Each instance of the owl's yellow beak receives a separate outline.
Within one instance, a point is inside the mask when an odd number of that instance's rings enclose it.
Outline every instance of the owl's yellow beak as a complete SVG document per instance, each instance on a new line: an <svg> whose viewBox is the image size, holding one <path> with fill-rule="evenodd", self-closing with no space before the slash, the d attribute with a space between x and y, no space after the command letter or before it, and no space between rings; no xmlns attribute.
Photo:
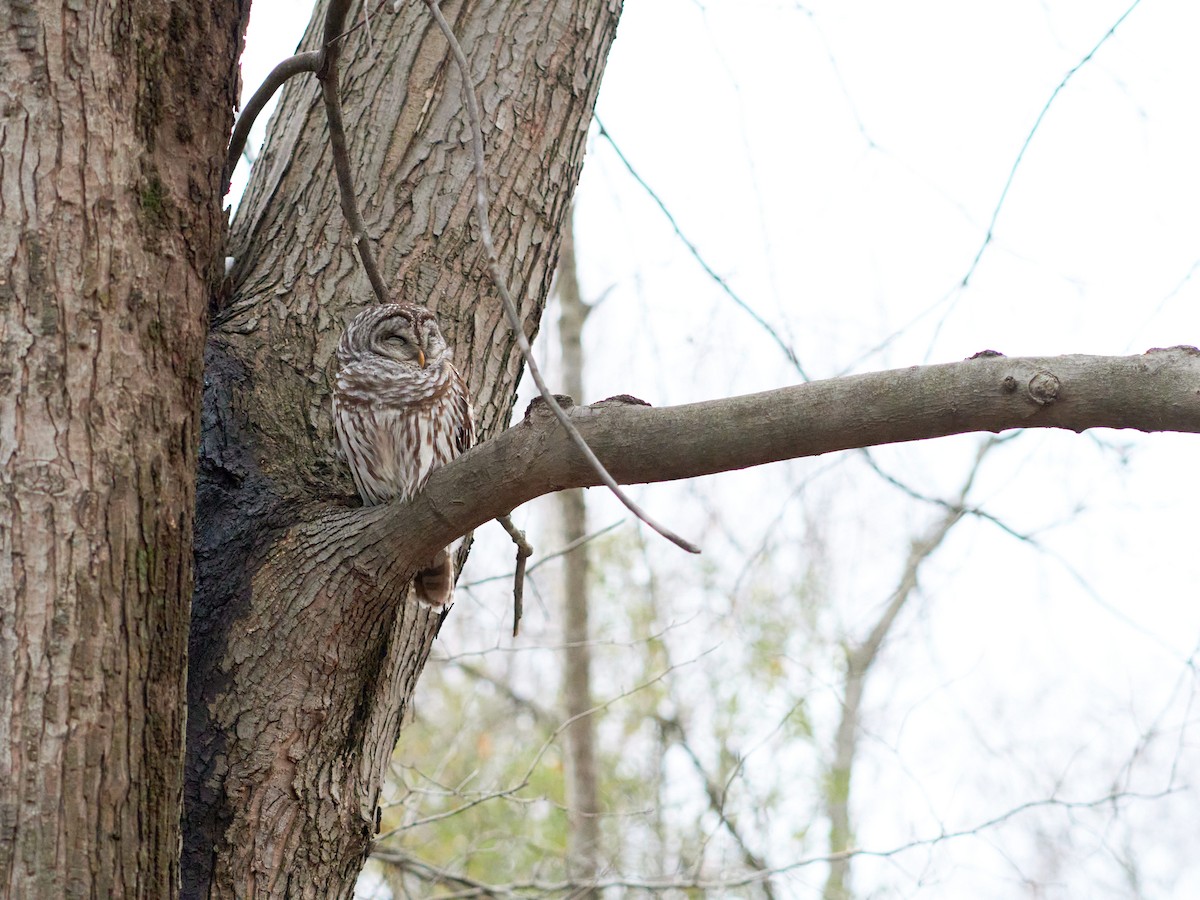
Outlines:
<svg viewBox="0 0 1200 900"><path fill-rule="evenodd" d="M426 360L423 350L418 349L418 366L424 368Z"/></svg>

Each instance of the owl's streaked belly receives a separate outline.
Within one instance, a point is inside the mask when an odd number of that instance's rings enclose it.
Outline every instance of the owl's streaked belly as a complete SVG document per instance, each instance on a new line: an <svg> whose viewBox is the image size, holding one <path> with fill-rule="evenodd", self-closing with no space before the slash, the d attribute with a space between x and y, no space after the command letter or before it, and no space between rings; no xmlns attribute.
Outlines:
<svg viewBox="0 0 1200 900"><path fill-rule="evenodd" d="M373 506L394 499L408 500L422 488L432 472L457 456L454 430L458 426L451 397L447 394L428 405L399 409L366 405L351 409L338 426L343 446L350 457L358 488L365 502Z"/></svg>

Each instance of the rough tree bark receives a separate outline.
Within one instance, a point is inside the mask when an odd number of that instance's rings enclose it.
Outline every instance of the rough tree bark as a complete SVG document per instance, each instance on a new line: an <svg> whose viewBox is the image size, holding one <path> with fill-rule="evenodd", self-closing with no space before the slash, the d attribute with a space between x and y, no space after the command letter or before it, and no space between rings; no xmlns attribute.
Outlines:
<svg viewBox="0 0 1200 900"><path fill-rule="evenodd" d="M379 786L413 688L440 624L439 616L405 598L414 560L431 555L426 538L366 546L346 538L374 521L354 500L349 477L333 457L327 379L331 353L347 318L372 298L343 224L316 85L308 78L288 83L233 228L233 290L215 318L208 349L197 525L197 590L191 647L184 873L186 896L348 896L375 831ZM472 158L457 69L424 4L413 0L393 15L372 14L370 37L362 27L345 38L342 85L358 199L387 281L399 296L434 307L471 390L483 439L507 425L521 362L487 277L473 214ZM535 333L556 260L559 234L577 178L595 95L620 9L618 0L446 2L444 8L470 60L484 111L492 215L501 261L531 336ZM315 48L318 29L311 29L303 45ZM348 21L363 21L357 4Z"/></svg>
<svg viewBox="0 0 1200 900"><path fill-rule="evenodd" d="M202 359L207 303L225 236L220 204L221 165L237 86L236 63L246 11L240 3L55 3L26 0L0 9L0 204L0 548L0 897L172 897L178 891L186 646L192 585L192 519Z"/></svg>
<svg viewBox="0 0 1200 900"><path fill-rule="evenodd" d="M567 748L568 861L571 877L584 882L597 876L600 849L599 802L595 756L595 720L588 712L592 707L588 577L589 550L583 542L564 557L564 675L563 695L566 717L570 723L565 732ZM564 390L573 397L583 399L583 356L582 331L589 308L582 297L576 264L572 219L569 214L564 226L561 257L556 282L560 306L559 326ZM582 489L563 491L559 496L563 527L564 546L583 541L587 533L586 503ZM594 890L580 893L580 899L598 896Z"/></svg>
<svg viewBox="0 0 1200 900"><path fill-rule="evenodd" d="M199 437L195 562L198 579L190 644L183 873L186 895L348 896L371 837L379 778L440 619L404 599L415 561L535 495L596 480L554 424L540 415L448 465L411 504L362 510L330 449L327 372L330 353L347 314L370 298L339 215L315 83L290 84L234 228L232 293L219 302L207 346L202 427L195 428L205 307L221 233L219 186L245 4L13 2L0 11L2 249L8 262L0 281L0 731L0 876L9 897L172 896L178 875L180 747L195 448ZM1200 361L1195 351L1177 350L1124 359L980 360L811 385L663 411L621 401L572 412L585 435L622 482L677 478L866 444L1022 426L1200 430ZM398 293L436 308L471 386L485 439L507 422L519 363L484 272L472 222L472 167L454 67L422 3L411 0L346 37L344 85L360 199L386 275ZM501 257L531 334L536 330L605 57L619 13L619 0L457 1L446 7L471 59L486 118L491 198Z"/></svg>

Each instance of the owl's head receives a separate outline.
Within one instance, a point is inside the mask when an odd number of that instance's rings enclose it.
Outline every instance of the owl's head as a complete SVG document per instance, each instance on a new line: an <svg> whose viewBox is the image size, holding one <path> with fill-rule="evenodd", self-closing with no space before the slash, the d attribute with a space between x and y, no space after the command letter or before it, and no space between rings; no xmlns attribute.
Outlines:
<svg viewBox="0 0 1200 900"><path fill-rule="evenodd" d="M416 368L423 368L440 365L447 353L447 346L434 315L426 308L410 304L384 304L370 307L361 312L348 326L339 344L337 352L339 365L344 366L373 357L382 357L391 362Z"/></svg>

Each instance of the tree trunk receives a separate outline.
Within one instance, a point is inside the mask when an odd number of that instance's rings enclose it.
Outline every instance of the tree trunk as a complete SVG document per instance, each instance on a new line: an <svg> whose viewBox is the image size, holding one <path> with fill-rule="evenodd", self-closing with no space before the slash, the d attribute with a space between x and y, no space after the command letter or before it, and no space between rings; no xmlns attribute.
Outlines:
<svg viewBox="0 0 1200 900"><path fill-rule="evenodd" d="M349 315L372 299L342 219L316 84L305 77L288 83L233 229L234 293L217 315L208 350L197 525L197 591L191 650L184 875L186 896L348 897L376 827L378 791L406 706L442 619L405 596L413 568L447 541L435 522L401 544L376 536L392 509L358 510L349 476L333 455L327 380L333 348ZM483 439L504 428L510 415L521 360L487 275L473 214L472 160L458 72L424 4L412 1L346 36L342 85L358 199L387 281L399 297L433 307L470 387ZM559 234L581 166L587 126L620 7L616 0L447 4L443 6L468 56L483 108L492 218L502 265L530 336L535 333L556 260ZM314 48L319 26L303 42ZM357 5L347 21L362 22Z"/></svg>
<svg viewBox="0 0 1200 900"><path fill-rule="evenodd" d="M845 647L846 672L843 684L842 709L835 737L833 758L827 770L824 787L826 812L829 820L829 868L821 900L850 900L854 896L851 885L851 864L854 841L850 797L862 718L864 692L867 680L898 617L918 587L918 578L921 568L943 544L950 532L966 515L966 501L985 456L996 445L993 439L983 444L955 502L948 504L944 514L925 536L911 540L907 561L898 583L880 617L875 622L866 638Z"/></svg>
<svg viewBox="0 0 1200 900"><path fill-rule="evenodd" d="M25 0L4 5L0 25L6 39L0 52L0 167L4 213L0 234L0 600L0 897L173 897L178 890L186 645L192 587L192 518L206 308L224 238L220 191L221 164L236 93L236 65L245 14L236 3L63 4Z"/></svg>
<svg viewBox="0 0 1200 900"><path fill-rule="evenodd" d="M570 877L581 882L596 877L600 847L599 804L595 755L595 721L588 711L592 708L588 578L589 558L587 545L582 543L564 557L564 703L568 724L565 733L567 747L568 859ZM559 323L564 389L571 397L583 400L583 359L582 330L589 308L582 298L577 272L571 216L564 226L563 244L556 284L561 307ZM587 533L586 503L582 489L560 492L564 545L583 541ZM580 898L597 896L596 890L579 894Z"/></svg>

